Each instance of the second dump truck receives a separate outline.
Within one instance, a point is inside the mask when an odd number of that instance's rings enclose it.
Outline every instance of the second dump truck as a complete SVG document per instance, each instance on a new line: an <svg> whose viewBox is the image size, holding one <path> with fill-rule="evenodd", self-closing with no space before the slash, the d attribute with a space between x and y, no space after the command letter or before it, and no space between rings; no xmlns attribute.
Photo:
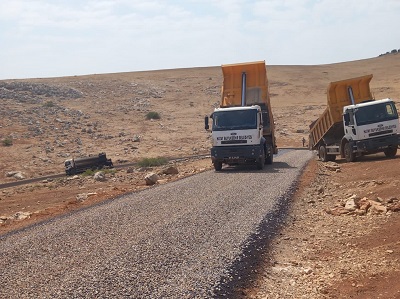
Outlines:
<svg viewBox="0 0 400 299"><path fill-rule="evenodd" d="M212 118L212 139L213 145L211 151L211 156L212 162L216 171L221 170L224 163L230 165L249 163L256 164L259 169L263 168L265 164L273 164L273 154L277 154L277 149L274 132L274 124L270 101L265 61L222 65L223 79L220 107L215 109L210 118ZM205 129L209 130L209 118L205 117Z"/></svg>
<svg viewBox="0 0 400 299"><path fill-rule="evenodd" d="M391 99L374 100L370 90L369 84L373 76L369 75L330 83L328 87L327 94L328 106L321 116L310 125L309 145L310 149L317 151L319 156L322 161L334 161L337 156L344 158L349 162L355 161L359 156L381 152L384 152L387 157L395 157L400 140L399 116L394 103Z"/></svg>

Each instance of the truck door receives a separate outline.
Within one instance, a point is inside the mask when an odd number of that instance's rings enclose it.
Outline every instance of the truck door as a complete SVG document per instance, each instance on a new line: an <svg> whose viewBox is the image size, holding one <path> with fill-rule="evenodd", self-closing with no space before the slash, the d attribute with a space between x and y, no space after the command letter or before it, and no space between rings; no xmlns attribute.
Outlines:
<svg viewBox="0 0 400 299"><path fill-rule="evenodd" d="M344 115L344 125L345 135L349 136L354 140L358 140L357 137L357 126L356 126L354 110L352 109L347 109Z"/></svg>

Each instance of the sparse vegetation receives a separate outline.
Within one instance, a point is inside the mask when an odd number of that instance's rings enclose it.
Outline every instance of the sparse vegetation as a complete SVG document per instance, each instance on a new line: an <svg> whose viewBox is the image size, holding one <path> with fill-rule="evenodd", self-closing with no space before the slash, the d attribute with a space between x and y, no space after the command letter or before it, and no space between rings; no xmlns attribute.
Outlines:
<svg viewBox="0 0 400 299"><path fill-rule="evenodd" d="M168 159L164 157L157 157L155 158L144 158L139 161L138 164L141 167L148 167L159 166L164 165L168 163Z"/></svg>
<svg viewBox="0 0 400 299"><path fill-rule="evenodd" d="M93 176L95 174L96 170L88 169L86 171L82 173L82 176L86 177L87 176Z"/></svg>
<svg viewBox="0 0 400 299"><path fill-rule="evenodd" d="M102 171L106 174L114 174L118 171L114 168L103 168Z"/></svg>
<svg viewBox="0 0 400 299"><path fill-rule="evenodd" d="M48 108L55 107L55 103L52 101L48 101L44 103L43 106Z"/></svg>
<svg viewBox="0 0 400 299"><path fill-rule="evenodd" d="M82 176L86 177L91 176L93 176L96 172L101 171L106 174L114 174L116 173L116 169L112 168L112 169L107 168L103 168L101 169L87 169L84 173L83 171Z"/></svg>
<svg viewBox="0 0 400 299"><path fill-rule="evenodd" d="M13 144L13 140L10 138L6 138L2 140L2 145L5 146L12 146Z"/></svg>
<svg viewBox="0 0 400 299"><path fill-rule="evenodd" d="M150 120L151 119L160 119L161 117L158 112L148 112L146 115L146 119Z"/></svg>
<svg viewBox="0 0 400 299"><path fill-rule="evenodd" d="M398 49L395 49L391 50L389 53L389 51L383 54L380 54L379 57L386 55L393 54L395 54L400 53L400 49L396 50Z"/></svg>

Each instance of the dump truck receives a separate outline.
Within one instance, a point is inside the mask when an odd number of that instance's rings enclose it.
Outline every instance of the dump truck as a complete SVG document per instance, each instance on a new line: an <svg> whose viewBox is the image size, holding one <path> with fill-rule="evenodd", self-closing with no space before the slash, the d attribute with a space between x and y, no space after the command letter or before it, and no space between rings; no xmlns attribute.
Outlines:
<svg viewBox="0 0 400 299"><path fill-rule="evenodd" d="M359 156L382 152L388 157L395 157L397 152L400 138L399 118L394 102L390 99L375 100L372 95L370 89L370 82L373 76L373 74L330 83L327 90L327 107L320 117L310 125L309 144L309 149L317 151L320 159L325 162L335 160L337 156L344 158L349 162L354 162Z"/></svg>
<svg viewBox="0 0 400 299"><path fill-rule="evenodd" d="M263 169L265 164L273 164L273 154L277 154L278 150L276 143L273 116L271 107L265 61L222 65L223 81L221 93L221 101L219 107L214 110L210 117L205 116L205 129L210 130L209 118L212 119L211 129L212 133L212 141L211 156L212 162L216 171L220 171L223 164L233 165L242 164L256 164L259 169Z"/></svg>
<svg viewBox="0 0 400 299"><path fill-rule="evenodd" d="M64 164L65 164L65 169L66 175L72 175L84 172L89 169L93 170L97 169L101 169L105 167L109 167L109 168L113 167L112 160L107 158L104 152L97 155L75 158L66 160Z"/></svg>

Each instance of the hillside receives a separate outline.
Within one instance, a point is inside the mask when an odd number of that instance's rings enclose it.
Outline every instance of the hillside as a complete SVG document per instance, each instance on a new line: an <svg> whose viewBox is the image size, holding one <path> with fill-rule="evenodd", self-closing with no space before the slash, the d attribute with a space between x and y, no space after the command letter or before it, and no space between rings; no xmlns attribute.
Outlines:
<svg viewBox="0 0 400 299"><path fill-rule="evenodd" d="M0 81L0 96L2 103L0 110L1 140L12 137L13 147L2 147L0 182L10 181L4 174L10 171L23 170L27 177L63 172L63 162L66 158L98 153L104 151L115 161L134 161L142 157L166 156L170 157L185 156L201 153L207 153L210 146L209 134L204 131L204 118L218 103L222 78L220 67L181 69L56 78ZM326 101L326 89L329 82L373 73L372 90L376 98L390 97L399 101L400 87L398 72L400 65L400 54L339 64L313 66L267 66L273 111L277 125L278 146L300 146L302 137L307 138L308 125L324 110ZM162 117L158 120L146 120L146 114L151 111L158 112Z"/></svg>
<svg viewBox="0 0 400 299"><path fill-rule="evenodd" d="M204 130L204 118L219 104L222 75L220 67L208 67L111 74L97 74L85 76L0 81L0 141L11 140L12 146L0 146L0 184L17 180L7 174L18 171L26 178L63 173L65 159L104 152L117 164L124 162L134 162L144 157L182 157L210 153L210 134ZM400 229L399 212L400 168L398 152L396 160L386 159L382 154L372 155L356 163L344 163L340 160L330 168L314 159L304 173L285 227L271 245L271 252L267 253L254 284L244 286L242 292L243 298L298 298L302 296L316 298L396 298L400 290L397 285ZM309 124L319 116L326 107L326 90L329 82L373 73L371 88L376 99L392 97L400 111L400 53L365 60L317 66L283 66L267 65L273 113L276 124L278 147L301 147L303 137L307 140ZM145 189L144 177L147 171L162 171L158 169L129 169L107 174L106 182L95 181L92 177L64 178L0 190L0 234L129 192ZM210 159L188 160L175 163L180 174L162 174L160 184L211 169ZM340 214L348 199L354 196L380 202L385 213L358 215L348 213ZM161 119L146 120L147 112L158 112Z"/></svg>

